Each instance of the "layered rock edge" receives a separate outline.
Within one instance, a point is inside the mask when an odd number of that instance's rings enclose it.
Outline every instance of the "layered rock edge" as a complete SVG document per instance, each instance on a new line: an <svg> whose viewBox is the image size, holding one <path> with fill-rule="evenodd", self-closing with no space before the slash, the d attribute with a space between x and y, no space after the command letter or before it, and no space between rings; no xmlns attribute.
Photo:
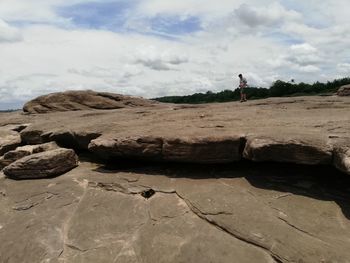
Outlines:
<svg viewBox="0 0 350 263"><path fill-rule="evenodd" d="M346 174L350 174L350 139L341 137L341 144L337 139L325 137L287 135L275 137L262 135L249 135L243 134L228 136L210 136L206 137L186 136L182 137L142 136L130 136L115 138L111 135L86 132L82 133L69 131L49 132L34 131L27 128L20 133L23 143L37 144L54 141L69 148L87 150L102 159L109 160L116 158L121 158L161 162L195 163L202 164L221 164L249 160L255 162L277 162L307 165L332 165Z"/></svg>
<svg viewBox="0 0 350 263"><path fill-rule="evenodd" d="M67 149L61 148L33 154L23 157L7 166L3 170L4 174L8 177L14 179L37 179L58 176L63 174L69 171L78 166L78 157L72 149Z"/></svg>

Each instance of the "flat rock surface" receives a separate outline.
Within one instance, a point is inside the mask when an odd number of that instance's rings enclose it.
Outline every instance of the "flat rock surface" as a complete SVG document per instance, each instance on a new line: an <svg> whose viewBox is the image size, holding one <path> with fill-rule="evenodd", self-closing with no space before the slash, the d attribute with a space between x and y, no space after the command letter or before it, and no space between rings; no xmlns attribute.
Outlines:
<svg viewBox="0 0 350 263"><path fill-rule="evenodd" d="M349 262L350 231L349 178L332 169L275 165L263 165L193 166L144 165L116 163L114 169L83 161L79 167L60 177L40 180L14 181L4 177L0 179L0 240L0 262L231 262ZM142 196L141 192L153 188L154 194L147 199Z"/></svg>

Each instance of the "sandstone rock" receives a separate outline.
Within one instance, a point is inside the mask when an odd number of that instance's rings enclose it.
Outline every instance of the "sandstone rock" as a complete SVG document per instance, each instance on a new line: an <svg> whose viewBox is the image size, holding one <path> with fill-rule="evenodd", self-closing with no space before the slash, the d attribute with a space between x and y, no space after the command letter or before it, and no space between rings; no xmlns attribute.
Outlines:
<svg viewBox="0 0 350 263"><path fill-rule="evenodd" d="M105 111L82 111L58 112L43 115L15 113L0 115L0 127L13 123L32 123L22 133L24 143L27 139L40 143L47 140L57 140L61 143L90 145L90 150L107 157L130 157L136 160L147 157L153 160L170 159L175 162L198 161L214 162L231 161L240 157L234 134L249 138L247 146L255 139L265 141L261 147L246 148L247 155L258 160L287 161L313 163L315 167L281 163L257 164L249 162L225 166L151 164L111 170L84 158L80 165L63 176L41 180L17 181L6 179L0 171L0 262L142 262L146 263L167 262L348 262L350 257L350 208L348 202L350 198L350 177L337 172L331 166L317 166L321 163L331 164L331 156L334 148L334 165L346 172L348 154L345 146L349 144L350 118L350 97L308 97L304 98L271 98L266 100L250 101L246 104L232 103L201 105L201 107L166 105L162 107L139 108ZM318 138L330 138L330 148L325 140ZM145 195L151 188L153 195Z"/></svg>
<svg viewBox="0 0 350 263"><path fill-rule="evenodd" d="M160 138L150 137L128 137L119 139L101 138L93 139L89 145L89 150L94 153L105 159L108 159L113 157L136 158L144 159L161 160L162 146L162 141Z"/></svg>
<svg viewBox="0 0 350 263"><path fill-rule="evenodd" d="M74 168L78 165L78 158L73 150L60 148L62 149L58 149L34 154L21 158L8 166L4 168L4 174L8 177L15 179L31 179L51 177L60 175Z"/></svg>
<svg viewBox="0 0 350 263"><path fill-rule="evenodd" d="M339 89L337 93L338 96L350 96L350 85L347 85L343 86L340 88Z"/></svg>
<svg viewBox="0 0 350 263"><path fill-rule="evenodd" d="M101 134L97 132L84 132L86 131L78 132L73 132L69 130L56 130L58 131L54 131L47 133L43 134L42 137L44 141L54 141L58 143L60 145L64 147L76 149L81 150L87 150L88 148L89 143L94 139L98 138Z"/></svg>
<svg viewBox="0 0 350 263"><path fill-rule="evenodd" d="M38 145L28 145L20 147L18 147L14 150L6 153L0 159L0 169L1 169L18 160L24 157L29 155L46 151L54 150L59 148L55 142L51 142L49 143Z"/></svg>
<svg viewBox="0 0 350 263"><path fill-rule="evenodd" d="M334 163L335 167L341 171L350 175L350 147L348 146L337 146L339 147L335 147L334 154Z"/></svg>
<svg viewBox="0 0 350 263"><path fill-rule="evenodd" d="M83 91L70 91L48 94L50 95L41 96L25 104L23 108L23 112L34 113L43 113L63 111L71 111L93 109L117 109L129 107L142 106L150 106L157 103L156 102L140 98L104 92L96 92L89 90Z"/></svg>
<svg viewBox="0 0 350 263"><path fill-rule="evenodd" d="M244 138L237 136L235 137L222 137L214 138L216 137L198 138L183 138L165 139L163 146L163 159L167 161L183 162L192 163L226 163L240 160L242 156L241 155L241 149L244 143Z"/></svg>
<svg viewBox="0 0 350 263"><path fill-rule="evenodd" d="M105 159L116 157L135 158L147 160L149 159L157 161L185 162L190 163L224 163L241 160L241 156L240 152L243 144L243 138L238 136L236 137L229 137L217 138L213 137L203 138L178 138L170 139L166 138L144 137L134 137L119 139L98 138L92 141L89 146L89 150L94 153Z"/></svg>
<svg viewBox="0 0 350 263"><path fill-rule="evenodd" d="M39 130L29 130L25 129L20 133L21 139L22 141L27 144L41 144L45 143L43 136L42 138L43 131Z"/></svg>
<svg viewBox="0 0 350 263"><path fill-rule="evenodd" d="M9 151L14 149L20 145L21 143L21 138L18 132L14 130L19 126L15 125L7 125L3 127L0 127L0 156Z"/></svg>
<svg viewBox="0 0 350 263"><path fill-rule="evenodd" d="M244 151L243 156L247 159L260 162L265 161L283 162L290 163L313 165L331 164L332 160L332 151L331 147L324 143L317 141L305 141L298 139L287 139L265 138L256 137L248 139Z"/></svg>
<svg viewBox="0 0 350 263"><path fill-rule="evenodd" d="M278 170L271 166L262 169L247 164L246 170L235 166L228 170L212 169L188 169L182 166L172 167L156 166L148 167L144 174L140 169L127 171L105 171L88 162L83 162L79 167L69 172L69 176L56 177L49 180L28 180L19 182L0 178L0 192L6 193L6 198L0 198L0 241L0 262L26 262L135 262L141 258L143 263L166 262L284 262L347 262L349 257L350 234L349 205L348 177L335 174L324 169L297 169L292 165L278 165L286 170ZM154 189L155 193L148 200L141 196L143 189ZM332 180L322 181L322 176L332 176ZM309 189L303 188L306 182L313 187Z"/></svg>

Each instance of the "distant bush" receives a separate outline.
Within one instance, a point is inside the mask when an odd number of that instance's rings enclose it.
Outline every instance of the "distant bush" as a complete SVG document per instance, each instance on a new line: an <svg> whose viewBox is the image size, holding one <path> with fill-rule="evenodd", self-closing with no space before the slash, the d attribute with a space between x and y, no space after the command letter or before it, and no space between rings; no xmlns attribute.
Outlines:
<svg viewBox="0 0 350 263"><path fill-rule="evenodd" d="M315 82L314 84L300 83L292 83L279 80L275 81L269 89L265 88L251 87L245 89L248 99L261 99L271 97L276 97L318 95L329 95L335 93L338 89L340 87L344 85L350 84L350 77L347 78L337 79L333 81L325 83ZM236 101L240 99L240 90L238 88L234 90L226 90L216 93L209 91L205 93L196 93L192 95L182 96L170 96L153 99L161 102L170 103L193 104Z"/></svg>

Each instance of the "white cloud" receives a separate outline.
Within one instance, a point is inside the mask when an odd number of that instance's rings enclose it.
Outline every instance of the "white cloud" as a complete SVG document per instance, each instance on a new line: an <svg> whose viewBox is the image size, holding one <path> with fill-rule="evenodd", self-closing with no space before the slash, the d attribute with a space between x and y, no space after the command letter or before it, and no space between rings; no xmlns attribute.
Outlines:
<svg viewBox="0 0 350 263"><path fill-rule="evenodd" d="M339 72L348 74L350 77L350 63L339 63L337 66L337 67L339 71Z"/></svg>
<svg viewBox="0 0 350 263"><path fill-rule="evenodd" d="M301 20L301 15L295 11L289 11L276 2L272 4L265 7L257 7L253 5L243 4L239 8L235 10L234 15L241 19L239 20L250 27L267 26L271 26L288 21L296 21Z"/></svg>
<svg viewBox="0 0 350 263"><path fill-rule="evenodd" d="M316 66L312 65L308 65L304 66L298 66L297 69L298 70L302 72L308 73L312 73L319 72L320 70L320 68Z"/></svg>
<svg viewBox="0 0 350 263"><path fill-rule="evenodd" d="M139 48L134 55L135 57L135 63L144 65L146 67L156 70L172 70L170 69L176 70L177 66L188 62L188 57L184 54L182 54L178 51L167 49L163 50L159 50L153 45L148 46L143 46Z"/></svg>
<svg viewBox="0 0 350 263"><path fill-rule="evenodd" d="M317 68L313 64L317 64L323 61L319 54L318 50L314 47L307 43L302 44L292 45L290 49L290 53L286 60L288 60L292 62L301 66L302 66L303 70L304 72L306 68L308 70L313 69Z"/></svg>
<svg viewBox="0 0 350 263"><path fill-rule="evenodd" d="M291 46L291 50L293 51L297 54L304 54L313 53L317 52L317 49L311 45L307 43L302 43L304 44L296 44Z"/></svg>
<svg viewBox="0 0 350 263"><path fill-rule="evenodd" d="M22 40L22 36L20 30L16 28L11 26L7 23L4 21L0 19L0 42L14 42Z"/></svg>

